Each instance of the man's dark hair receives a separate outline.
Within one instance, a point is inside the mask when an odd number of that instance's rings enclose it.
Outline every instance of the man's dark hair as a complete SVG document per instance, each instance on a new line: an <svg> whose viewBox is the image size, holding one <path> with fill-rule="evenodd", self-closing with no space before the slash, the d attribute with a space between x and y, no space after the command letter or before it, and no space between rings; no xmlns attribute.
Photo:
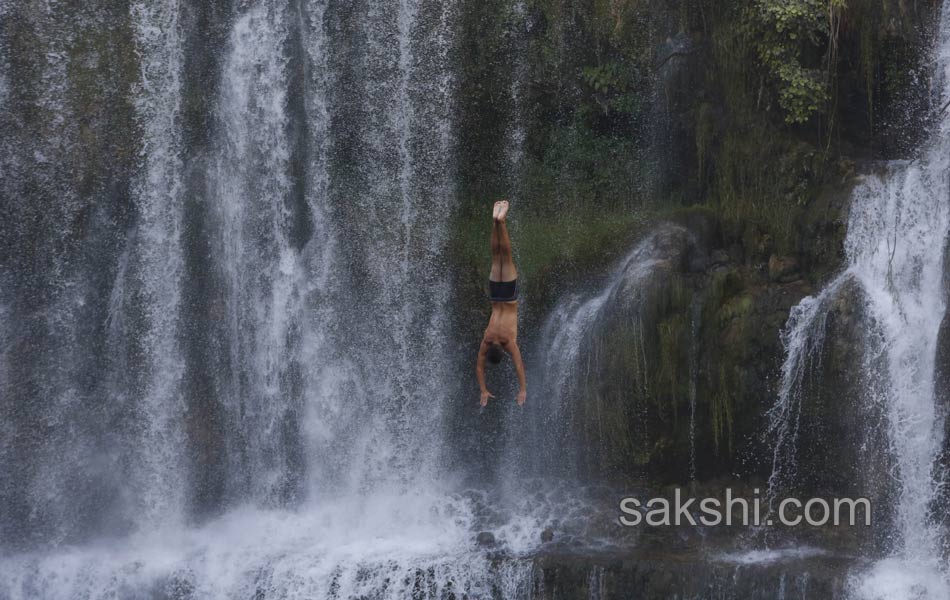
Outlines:
<svg viewBox="0 0 950 600"><path fill-rule="evenodd" d="M503 357L503 350L500 344L496 342L490 345L487 351L486 356L487 360L492 364L496 364L500 363Z"/></svg>

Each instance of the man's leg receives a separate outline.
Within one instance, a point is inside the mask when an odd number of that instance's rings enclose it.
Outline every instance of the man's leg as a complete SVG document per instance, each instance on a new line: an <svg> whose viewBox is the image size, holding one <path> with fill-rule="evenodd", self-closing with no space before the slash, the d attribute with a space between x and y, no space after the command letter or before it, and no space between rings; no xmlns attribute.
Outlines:
<svg viewBox="0 0 950 600"><path fill-rule="evenodd" d="M507 215L508 205L507 201L495 202L493 214L493 224L491 237L492 265L490 280L499 282L506 281L514 281L517 277L517 273L513 259L512 248L505 221Z"/></svg>

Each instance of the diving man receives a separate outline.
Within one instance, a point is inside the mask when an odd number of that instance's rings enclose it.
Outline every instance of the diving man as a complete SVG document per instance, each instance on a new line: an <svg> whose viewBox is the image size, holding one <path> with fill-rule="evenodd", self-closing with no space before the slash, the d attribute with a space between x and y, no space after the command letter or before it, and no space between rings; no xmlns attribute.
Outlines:
<svg viewBox="0 0 950 600"><path fill-rule="evenodd" d="M520 386L520 390L517 396L517 404L522 406L526 398L526 382L523 363L517 341L518 304L517 299L517 273L512 254L512 248L505 221L510 204L505 200L494 203L493 212L493 226L491 237L492 266L489 281L489 293L492 306L492 313L479 350L476 367L476 377L481 390L480 401L481 406L486 406L489 398L495 397L486 388L484 371L486 360L494 364L500 363L505 351L510 354L514 363Z"/></svg>

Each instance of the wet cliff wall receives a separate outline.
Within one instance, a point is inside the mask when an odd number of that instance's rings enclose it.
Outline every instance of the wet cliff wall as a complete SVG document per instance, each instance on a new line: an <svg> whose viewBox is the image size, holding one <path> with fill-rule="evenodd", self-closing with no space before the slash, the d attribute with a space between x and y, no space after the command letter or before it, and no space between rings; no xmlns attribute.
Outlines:
<svg viewBox="0 0 950 600"><path fill-rule="evenodd" d="M460 356L473 356L489 306L483 301L488 260L486 198L512 197L511 229L524 292L522 331L529 360L544 353L537 331L564 293L598 285L629 247L660 221L678 222L694 234L654 285L647 331L634 335L621 321L589 351L602 358L596 380L576 402L589 407L580 420L584 473L611 479L645 476L666 483L738 477L752 483L765 481L771 471L767 412L774 400L783 354L780 335L791 307L841 268L849 194L857 179L882 160L910 158L940 108L932 98L931 51L938 6L936 2L673 2L541 2L469 5L464 14L458 116L463 136L459 179L462 202L453 243ZM831 345L824 369L841 373L825 382L825 392L810 410L825 412L827 430L814 432L831 461L847 466L847 454L835 455L833 439L849 430L848 419L833 399L848 394L849 343ZM460 424L462 453L480 448L506 418L500 414L469 436ZM460 423L472 423L476 409L463 407ZM816 478L815 489L835 490L828 478ZM466 379L459 393L476 388Z"/></svg>

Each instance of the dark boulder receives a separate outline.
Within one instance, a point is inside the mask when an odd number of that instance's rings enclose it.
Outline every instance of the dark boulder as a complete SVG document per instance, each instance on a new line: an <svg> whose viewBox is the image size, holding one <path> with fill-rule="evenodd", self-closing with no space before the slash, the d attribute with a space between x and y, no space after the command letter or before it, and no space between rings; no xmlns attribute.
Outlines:
<svg viewBox="0 0 950 600"><path fill-rule="evenodd" d="M476 543L480 546L494 546L496 542L495 536L492 532L484 531L477 534L476 539Z"/></svg>

